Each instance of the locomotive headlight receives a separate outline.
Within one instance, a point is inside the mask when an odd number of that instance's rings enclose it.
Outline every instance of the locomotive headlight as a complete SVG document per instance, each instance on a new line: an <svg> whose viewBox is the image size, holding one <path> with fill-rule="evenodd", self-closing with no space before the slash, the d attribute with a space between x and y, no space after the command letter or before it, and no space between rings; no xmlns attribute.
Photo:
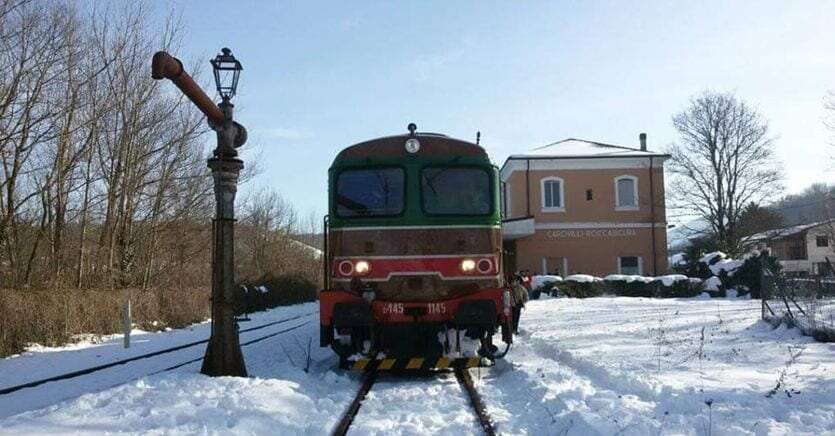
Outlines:
<svg viewBox="0 0 835 436"><path fill-rule="evenodd" d="M354 272L358 275L364 275L370 272L370 264L366 261L358 261L354 266Z"/></svg>
<svg viewBox="0 0 835 436"><path fill-rule="evenodd" d="M476 266L476 262L474 260L470 259L464 259L461 263L460 267L463 273L471 273L475 270Z"/></svg>
<svg viewBox="0 0 835 436"><path fill-rule="evenodd" d="M420 149L420 142L415 138L409 138L405 143L405 148L407 152L413 154L419 151Z"/></svg>

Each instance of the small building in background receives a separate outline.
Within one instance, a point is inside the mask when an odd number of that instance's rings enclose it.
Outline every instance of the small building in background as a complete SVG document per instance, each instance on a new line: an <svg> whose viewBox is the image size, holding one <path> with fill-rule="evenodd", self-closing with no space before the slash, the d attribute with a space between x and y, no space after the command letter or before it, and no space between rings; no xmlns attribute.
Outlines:
<svg viewBox="0 0 835 436"><path fill-rule="evenodd" d="M505 271L529 270L533 273L565 275L580 273L601 276L610 274L661 275L668 271L664 179L664 163L670 155L646 150L646 134L640 134L640 148L627 147L571 138L508 157L501 169Z"/></svg>
<svg viewBox="0 0 835 436"><path fill-rule="evenodd" d="M824 275L828 276L833 274L830 263L835 263L835 250L833 246L833 235L835 235L835 221L825 221L799 225L763 232L749 237L749 243L753 244L764 243L778 260L787 274L797 276Z"/></svg>

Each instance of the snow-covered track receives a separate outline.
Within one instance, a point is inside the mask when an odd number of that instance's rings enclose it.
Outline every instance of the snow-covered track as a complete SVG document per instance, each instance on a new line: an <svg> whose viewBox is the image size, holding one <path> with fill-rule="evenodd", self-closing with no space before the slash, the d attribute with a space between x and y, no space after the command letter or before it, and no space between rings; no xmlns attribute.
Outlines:
<svg viewBox="0 0 835 436"><path fill-rule="evenodd" d="M209 338L192 342L140 355L127 358L104 364L78 370L54 376L0 389L0 395L4 395L18 391L23 389L35 387L46 383L69 379L93 373L120 365L169 353L207 343ZM240 330L240 333L249 332L288 322L312 315L318 312L312 312L288 318L267 323L261 325ZM263 340L288 331L294 330L310 322L307 322L295 327L258 338L241 344L243 346ZM176 365L165 369L159 372L169 371L193 362L197 360L191 360L191 361Z"/></svg>
<svg viewBox="0 0 835 436"><path fill-rule="evenodd" d="M496 435L492 420L487 412L486 407L475 387L468 369L462 367L454 368L454 373L457 381L466 393L470 403L478 419L479 424L485 435L492 436ZM353 400L333 431L333 436L345 436L358 414L363 402L377 380L378 370L372 370L364 373L362 382ZM413 373L416 374L437 374L440 372L420 370Z"/></svg>

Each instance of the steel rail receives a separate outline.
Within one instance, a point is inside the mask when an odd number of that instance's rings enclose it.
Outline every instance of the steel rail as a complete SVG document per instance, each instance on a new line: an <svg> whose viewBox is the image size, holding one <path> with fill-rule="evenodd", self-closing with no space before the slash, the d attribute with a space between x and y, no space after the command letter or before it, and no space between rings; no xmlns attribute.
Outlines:
<svg viewBox="0 0 835 436"><path fill-rule="evenodd" d="M312 321L306 321L306 322L268 335L245 342L241 344L242 347L245 346L262 341L269 338L298 329L310 323ZM203 357L199 357L158 371L145 375L146 376L159 374L165 372L171 371L189 364L197 362L203 360Z"/></svg>
<svg viewBox="0 0 835 436"><path fill-rule="evenodd" d="M191 342L173 347L123 359L105 364L95 366L21 384L0 389L0 395L12 393L22 389L34 387L51 382L69 379L88 374L135 361L169 353L202 344L207 343L209 338ZM284 323L315 314L316 312L308 313L246 329L239 331L242 333L254 331L278 324ZM274 336L279 333L275 333L256 340L262 340L268 337ZM254 342L250 341L241 345L247 345Z"/></svg>
<svg viewBox="0 0 835 436"><path fill-rule="evenodd" d="M476 413L481 427L487 436L492 436L496 435L492 420L486 410L486 407L475 387L469 371L463 368L458 368L454 370L457 381L465 388L471 404Z"/></svg>
<svg viewBox="0 0 835 436"><path fill-rule="evenodd" d="M377 371L370 371L363 374L364 375L363 381L354 399L336 427L333 432L333 436L345 436L349 428L357 414L361 406L361 404L375 382L377 377Z"/></svg>

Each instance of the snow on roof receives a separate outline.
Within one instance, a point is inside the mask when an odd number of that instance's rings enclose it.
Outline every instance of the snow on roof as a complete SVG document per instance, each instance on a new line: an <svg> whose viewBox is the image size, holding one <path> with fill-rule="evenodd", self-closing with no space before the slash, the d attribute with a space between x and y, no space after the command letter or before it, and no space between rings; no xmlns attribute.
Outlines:
<svg viewBox="0 0 835 436"><path fill-rule="evenodd" d="M320 257L323 255L323 251L313 246L303 242L294 239L290 239L290 244L298 247L307 251L316 257Z"/></svg>
<svg viewBox="0 0 835 436"><path fill-rule="evenodd" d="M667 156L666 154L649 151L643 151L639 149L573 138L563 140L535 148L529 152L510 156L510 158L549 157L561 158L570 157L637 157L660 156Z"/></svg>
<svg viewBox="0 0 835 436"><path fill-rule="evenodd" d="M781 238L797 234L809 229L825 224L827 224L827 221L820 221L811 223L792 226L770 230L752 235L746 239L746 242L750 242L773 239Z"/></svg>

